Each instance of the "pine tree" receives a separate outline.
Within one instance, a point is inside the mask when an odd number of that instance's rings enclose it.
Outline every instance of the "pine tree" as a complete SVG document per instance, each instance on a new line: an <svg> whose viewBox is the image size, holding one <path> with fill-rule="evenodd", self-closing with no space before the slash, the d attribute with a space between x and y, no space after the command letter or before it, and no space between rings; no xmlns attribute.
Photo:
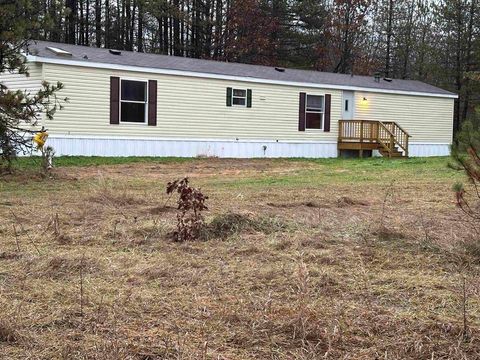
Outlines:
<svg viewBox="0 0 480 360"><path fill-rule="evenodd" d="M56 92L62 88L62 84L51 85L44 82L41 90L34 94L19 90L10 90L5 83L0 81L0 160L7 164L7 170L11 169L12 162L18 153L27 153L32 147L31 135L35 132L31 128L37 124L43 112L47 118L52 118L55 113L62 105L56 97ZM28 67L23 53L28 52L28 40L42 25L32 19L32 13L34 9L30 0L5 0L0 8L0 73L16 73L28 76Z"/></svg>

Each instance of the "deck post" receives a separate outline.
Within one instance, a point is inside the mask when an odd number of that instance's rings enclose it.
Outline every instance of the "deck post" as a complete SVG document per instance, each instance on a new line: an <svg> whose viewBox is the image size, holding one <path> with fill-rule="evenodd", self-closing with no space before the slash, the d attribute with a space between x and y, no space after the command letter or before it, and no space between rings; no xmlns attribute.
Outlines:
<svg viewBox="0 0 480 360"><path fill-rule="evenodd" d="M364 138L364 123L362 119L360 122L360 142L362 145Z"/></svg>
<svg viewBox="0 0 480 360"><path fill-rule="evenodd" d="M409 136L406 135L405 138L406 138L405 141L406 146L405 155L408 159L409 155Z"/></svg>
<svg viewBox="0 0 480 360"><path fill-rule="evenodd" d="M394 149L395 139L394 141L394 136L392 135L390 135L390 147L389 145L390 151L390 156L391 158Z"/></svg>

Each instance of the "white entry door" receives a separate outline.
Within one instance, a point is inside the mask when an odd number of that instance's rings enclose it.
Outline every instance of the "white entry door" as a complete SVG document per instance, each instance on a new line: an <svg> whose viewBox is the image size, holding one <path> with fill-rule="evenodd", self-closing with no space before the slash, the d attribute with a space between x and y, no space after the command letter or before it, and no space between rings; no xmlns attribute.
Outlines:
<svg viewBox="0 0 480 360"><path fill-rule="evenodd" d="M352 91L343 91L342 110L342 119L345 120L353 120L354 118L354 92Z"/></svg>

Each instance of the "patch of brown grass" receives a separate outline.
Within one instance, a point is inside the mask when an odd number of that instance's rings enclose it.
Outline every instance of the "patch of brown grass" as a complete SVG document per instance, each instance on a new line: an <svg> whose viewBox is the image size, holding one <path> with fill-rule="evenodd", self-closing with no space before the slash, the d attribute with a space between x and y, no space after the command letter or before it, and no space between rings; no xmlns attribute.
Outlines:
<svg viewBox="0 0 480 360"><path fill-rule="evenodd" d="M14 343L18 341L19 337L19 336L16 330L15 331L11 324L10 324L5 321L1 321L0 319L0 345L2 342L7 343Z"/></svg>
<svg viewBox="0 0 480 360"><path fill-rule="evenodd" d="M89 201L103 205L115 206L119 207L133 205L139 205L145 203L145 199L138 197L130 191L126 187L120 188L111 180L107 180L102 176L100 176L97 181L97 183L92 186L91 192L91 196L89 197Z"/></svg>
<svg viewBox="0 0 480 360"><path fill-rule="evenodd" d="M56 169L64 176L52 181L35 181L3 186L0 208L2 247L0 253L0 340L1 356L10 359L57 359L77 357L96 359L378 359L432 359L476 359L480 351L480 268L472 250L465 250L466 240L474 237L469 228L460 224L450 199L450 177L428 181L402 166L378 173L374 180L346 181L338 176L351 170L335 170L332 177L322 175L329 167L321 163L301 161L200 159L182 163L160 164L150 163L82 168ZM184 175L191 175L192 182L209 196L205 241L177 244L166 237L176 225L176 210L170 207L162 184ZM467 299L466 314L469 338L463 341L462 278L467 278ZM391 178L406 180L396 183L395 194L384 207L384 191ZM19 250L13 230L12 209L26 231L17 226ZM289 179L274 184L262 178ZM47 226L56 213L58 226ZM68 175L79 177L75 183L63 179ZM54 240L64 234L69 241ZM39 251L29 242L30 235ZM418 209L423 211L423 222Z"/></svg>
<svg viewBox="0 0 480 360"><path fill-rule="evenodd" d="M36 277L59 279L75 276L78 277L82 271L85 274L93 274L97 272L102 268L99 262L95 258L82 256L71 257L58 255L46 260L38 262L38 259L31 260L31 263L34 267L34 272Z"/></svg>
<svg viewBox="0 0 480 360"><path fill-rule="evenodd" d="M265 217L255 217L248 214L244 214L228 212L228 213L216 216L205 226L203 238L208 239L214 238L225 239L231 236L242 233L251 233L260 232L264 234L270 234L276 232L284 231L288 230L288 224L279 218Z"/></svg>

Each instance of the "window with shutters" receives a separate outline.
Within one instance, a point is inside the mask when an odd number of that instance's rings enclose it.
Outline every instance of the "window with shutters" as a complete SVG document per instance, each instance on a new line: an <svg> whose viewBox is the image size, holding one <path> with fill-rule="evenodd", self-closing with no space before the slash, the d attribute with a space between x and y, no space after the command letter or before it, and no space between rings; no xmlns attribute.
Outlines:
<svg viewBox="0 0 480 360"><path fill-rule="evenodd" d="M122 79L120 86L120 121L127 123L147 123L147 118L148 92L147 81L139 80L132 80Z"/></svg>
<svg viewBox="0 0 480 360"><path fill-rule="evenodd" d="M232 105L235 106L239 106L246 107L247 105L247 90L245 89L233 89L232 94Z"/></svg>
<svg viewBox="0 0 480 360"><path fill-rule="evenodd" d="M324 96L311 95L307 95L306 100L306 106L305 110L306 114L305 121L305 125L306 129L323 129L324 115L324 109L325 105Z"/></svg>

